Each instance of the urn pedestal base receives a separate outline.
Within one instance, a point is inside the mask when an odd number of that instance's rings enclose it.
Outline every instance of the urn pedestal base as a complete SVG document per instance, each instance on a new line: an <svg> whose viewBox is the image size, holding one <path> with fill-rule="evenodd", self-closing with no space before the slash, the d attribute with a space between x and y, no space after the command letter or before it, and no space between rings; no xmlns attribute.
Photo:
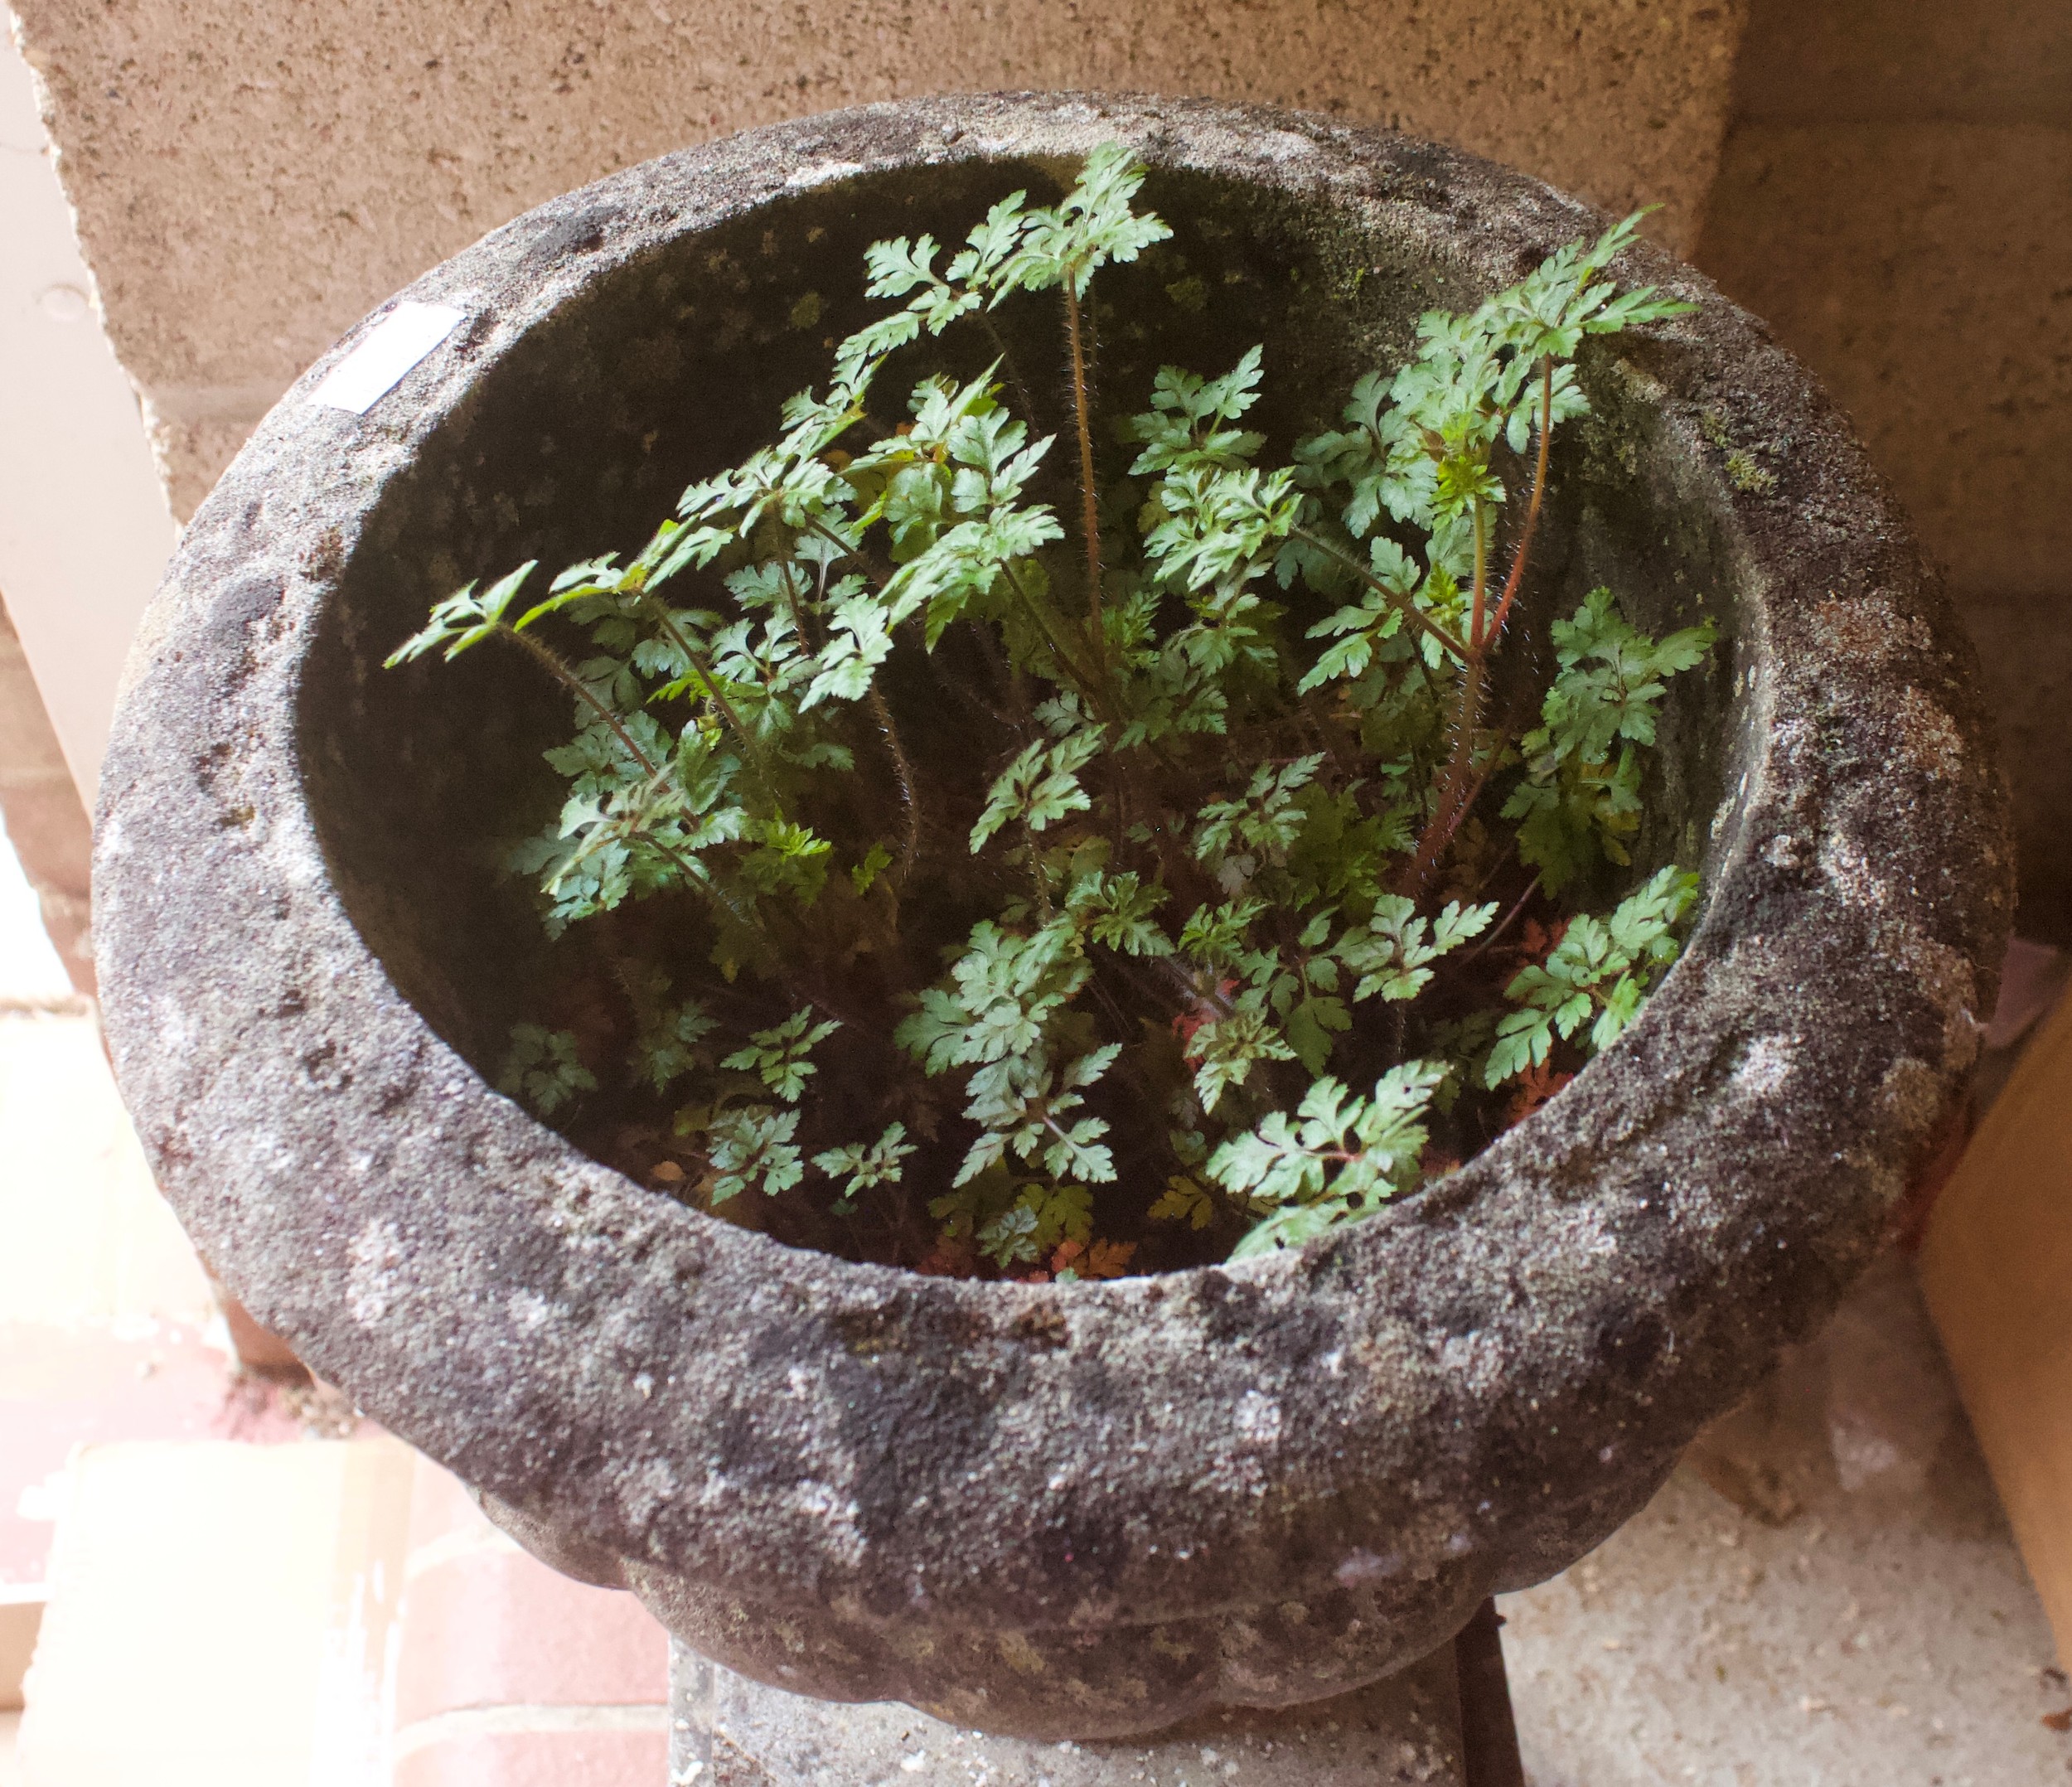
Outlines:
<svg viewBox="0 0 2072 1787"><path fill-rule="evenodd" d="M1400 1674L1337 1698L1282 1712L1237 1711L1207 1716L1145 1737L1109 1741L1048 1742L985 1735L946 1724L897 1702L843 1705L771 1689L714 1664L672 1641L670 1787L1523 1787L1492 1609L1486 1609L1460 1638Z"/></svg>

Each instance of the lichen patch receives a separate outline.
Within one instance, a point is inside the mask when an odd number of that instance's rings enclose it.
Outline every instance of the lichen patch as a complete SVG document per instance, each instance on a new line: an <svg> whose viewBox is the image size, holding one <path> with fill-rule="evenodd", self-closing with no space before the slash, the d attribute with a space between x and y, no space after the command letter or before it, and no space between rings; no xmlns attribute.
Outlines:
<svg viewBox="0 0 2072 1787"><path fill-rule="evenodd" d="M1936 778L1955 781L1965 775L1968 760L1963 739L1949 714L1921 689L1910 685L1900 697L1900 737L1902 751L1907 762L1920 772Z"/></svg>
<svg viewBox="0 0 2072 1787"><path fill-rule="evenodd" d="M397 1274L405 1258L397 1224L387 1218L377 1218L367 1223L351 1245L345 1301L353 1320L368 1326L380 1322L389 1313L395 1295Z"/></svg>

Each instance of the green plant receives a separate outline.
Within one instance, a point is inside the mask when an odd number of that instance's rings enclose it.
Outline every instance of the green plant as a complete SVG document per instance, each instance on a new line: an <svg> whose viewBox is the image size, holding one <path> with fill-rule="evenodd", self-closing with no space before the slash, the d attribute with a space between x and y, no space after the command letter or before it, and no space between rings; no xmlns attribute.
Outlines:
<svg viewBox="0 0 2072 1787"><path fill-rule="evenodd" d="M1520 625L1556 433L1589 404L1575 374L1583 340L1677 314L1650 288L1622 293L1606 271L1637 220L1571 246L1467 315L1426 315L1406 366L1362 377L1334 426L1264 463L1267 437L1245 424L1265 389L1265 344L1216 377L1168 366L1104 438L1095 377L1093 281L1170 233L1134 206L1144 175L1120 148L1098 149L1053 207L1008 197L946 258L933 237L879 242L867 254L868 295L896 306L840 343L825 389L784 405L782 433L741 462L696 483L629 560L617 553L572 565L535 596L532 564L450 596L391 662L496 640L524 654L562 690L574 735L545 753L567 792L558 816L511 851L552 935L582 923L604 938L570 963L632 1071L603 1093L594 1035L522 1025L505 1087L558 1113L588 1093L601 1151L719 1213L924 1271L1111 1276L1132 1265L1256 1253L1376 1210L1449 1170L1630 1023L1674 953L1696 879L1673 866L1598 915L1584 905L1628 868L1668 680L1711 647L1709 622L1654 639L1634 628L1612 594L1552 620L1553 671L1523 707L1494 668ZM1055 293L1066 370L1061 429L1036 438L1032 402L994 319ZM953 332L983 338L990 363L961 378L927 365L926 344ZM916 374L900 425L873 409L895 360ZM1198 312L1207 288L1172 281L1172 302ZM670 1002L672 976L700 976L697 997Z"/></svg>

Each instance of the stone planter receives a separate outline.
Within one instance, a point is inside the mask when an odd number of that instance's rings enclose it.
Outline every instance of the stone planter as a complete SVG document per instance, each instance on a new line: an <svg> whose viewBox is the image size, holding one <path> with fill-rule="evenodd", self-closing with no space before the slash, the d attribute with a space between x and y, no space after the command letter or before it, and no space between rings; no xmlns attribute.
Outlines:
<svg viewBox="0 0 2072 1787"><path fill-rule="evenodd" d="M1653 857L1704 862L1705 903L1687 952L1634 1029L1551 1104L1434 1190L1297 1255L1155 1278L1047 1287L947 1282L791 1250L689 1210L591 1160L484 1083L537 930L480 864L491 819L525 788L549 709L517 666L424 680L377 667L431 599L477 569L568 556L649 524L689 477L746 446L860 308L858 250L874 236L954 226L1013 186L1044 187L1097 141L1128 139L1155 169L1148 192L1228 308L1142 350L1204 364L1266 332L1321 407L1434 303L1467 304L1599 220L1544 186L1430 145L1289 114L1179 103L1046 96L886 105L756 132L638 167L517 220L411 288L471 319L362 417L310 403L323 362L271 414L191 525L135 654L104 782L95 898L108 1029L120 1078L169 1196L236 1294L376 1418L462 1475L523 1541L574 1574L631 1587L695 1648L766 1683L831 1699L898 1698L989 1731L1090 1737L1146 1731L1220 1705L1290 1706L1373 1681L1445 1640L1484 1596L1560 1570L1643 1504L1688 1438L1823 1315L1894 1225L1910 1176L1964 1084L2008 918L2009 846L1966 647L1847 426L1756 325L1685 268L1644 250L1623 270L1697 299L1700 312L1584 362L1597 414L1563 448L1545 560L1560 594L1611 580L1647 621L1695 591L1723 625L1719 668L1672 695Z"/></svg>

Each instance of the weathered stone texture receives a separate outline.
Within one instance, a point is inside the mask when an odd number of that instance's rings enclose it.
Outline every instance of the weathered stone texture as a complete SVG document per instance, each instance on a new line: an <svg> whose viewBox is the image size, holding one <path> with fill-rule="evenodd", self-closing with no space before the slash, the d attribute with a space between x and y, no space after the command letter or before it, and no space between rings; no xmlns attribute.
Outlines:
<svg viewBox="0 0 2072 1787"><path fill-rule="evenodd" d="M494 7L357 3L255 7L243 0L16 0L24 49L43 79L61 166L119 355L146 395L176 513L185 519L274 397L346 327L390 292L525 208L643 158L753 124L864 101L928 92L1038 87L1150 90L1285 104L1415 131L1515 164L1615 210L1661 201L1656 234L1676 249L1689 247L1717 160L1743 0L1570 0L1521 7L1503 0L1305 0L1233 6L1219 0L955 0L922 7L912 1L522 0Z"/></svg>
<svg viewBox="0 0 2072 1787"><path fill-rule="evenodd" d="M1429 1653L1490 1590L1533 1582L1578 1556L1645 1502L1688 1439L1826 1313L1874 1252L1974 1058L2008 917L2008 840L1969 651L1875 472L1804 372L1697 274L1644 247L1619 271L1691 298L1696 312L1595 349L1582 373L1593 404L1552 491L1547 550L1566 589L1614 579L1646 624L1706 608L1725 628L1716 666L1665 704L1657 855L1705 863L1706 899L1687 948L1633 1029L1551 1103L1436 1188L1297 1253L1159 1277L1052 1287L942 1281L785 1248L631 1184L491 1092L463 1051L531 945L502 935L474 845L499 764L523 763L524 698L377 668L453 569L554 552L652 506L788 390L810 350L777 302L829 256L954 201L960 215L1116 137L1150 162L1153 199L1227 296L1207 322L1140 303L1145 331L1258 326L1335 392L1431 303L1486 293L1602 220L1540 185L1431 145L1288 113L1052 95L879 107L761 131L661 159L541 208L428 275L408 295L465 303L473 318L366 418L283 402L196 517L144 632L104 784L96 913L116 1066L171 1198L233 1289L364 1407L491 1496L500 1518L593 1579L627 1584L701 1653L788 1691L913 1702L959 1726L1048 1736L1124 1736L1217 1707L1286 1705L1346 1691ZM1765 455L1773 489L1735 488L1719 441ZM674 460L642 443L702 420Z"/></svg>
<svg viewBox="0 0 2072 1787"><path fill-rule="evenodd" d="M2072 1739L2043 1722L2072 1699L2052 1670L2052 1631L2026 1576L1906 1260L1894 1254L1865 1276L1823 1334L1789 1352L1779 1373L1745 1406L1711 1428L1645 1512L1562 1577L1503 1601L1505 1646L1528 1778L1540 1787L1674 1787L1681 1782L1795 1787L1806 1784L2032 1787L2072 1778Z"/></svg>
<svg viewBox="0 0 2072 1787"><path fill-rule="evenodd" d="M1449 1644L1401 1673L1352 1693L1281 1712L1249 1709L1207 1714L1150 1737L1081 1743L997 1737L948 1724L896 1703L834 1705L773 1689L705 1664L679 1644L671 1647L672 1765L684 1781L713 1781L716 1787L1115 1787L1121 1782L1213 1787L1478 1787L1464 1756L1454 1648Z"/></svg>

